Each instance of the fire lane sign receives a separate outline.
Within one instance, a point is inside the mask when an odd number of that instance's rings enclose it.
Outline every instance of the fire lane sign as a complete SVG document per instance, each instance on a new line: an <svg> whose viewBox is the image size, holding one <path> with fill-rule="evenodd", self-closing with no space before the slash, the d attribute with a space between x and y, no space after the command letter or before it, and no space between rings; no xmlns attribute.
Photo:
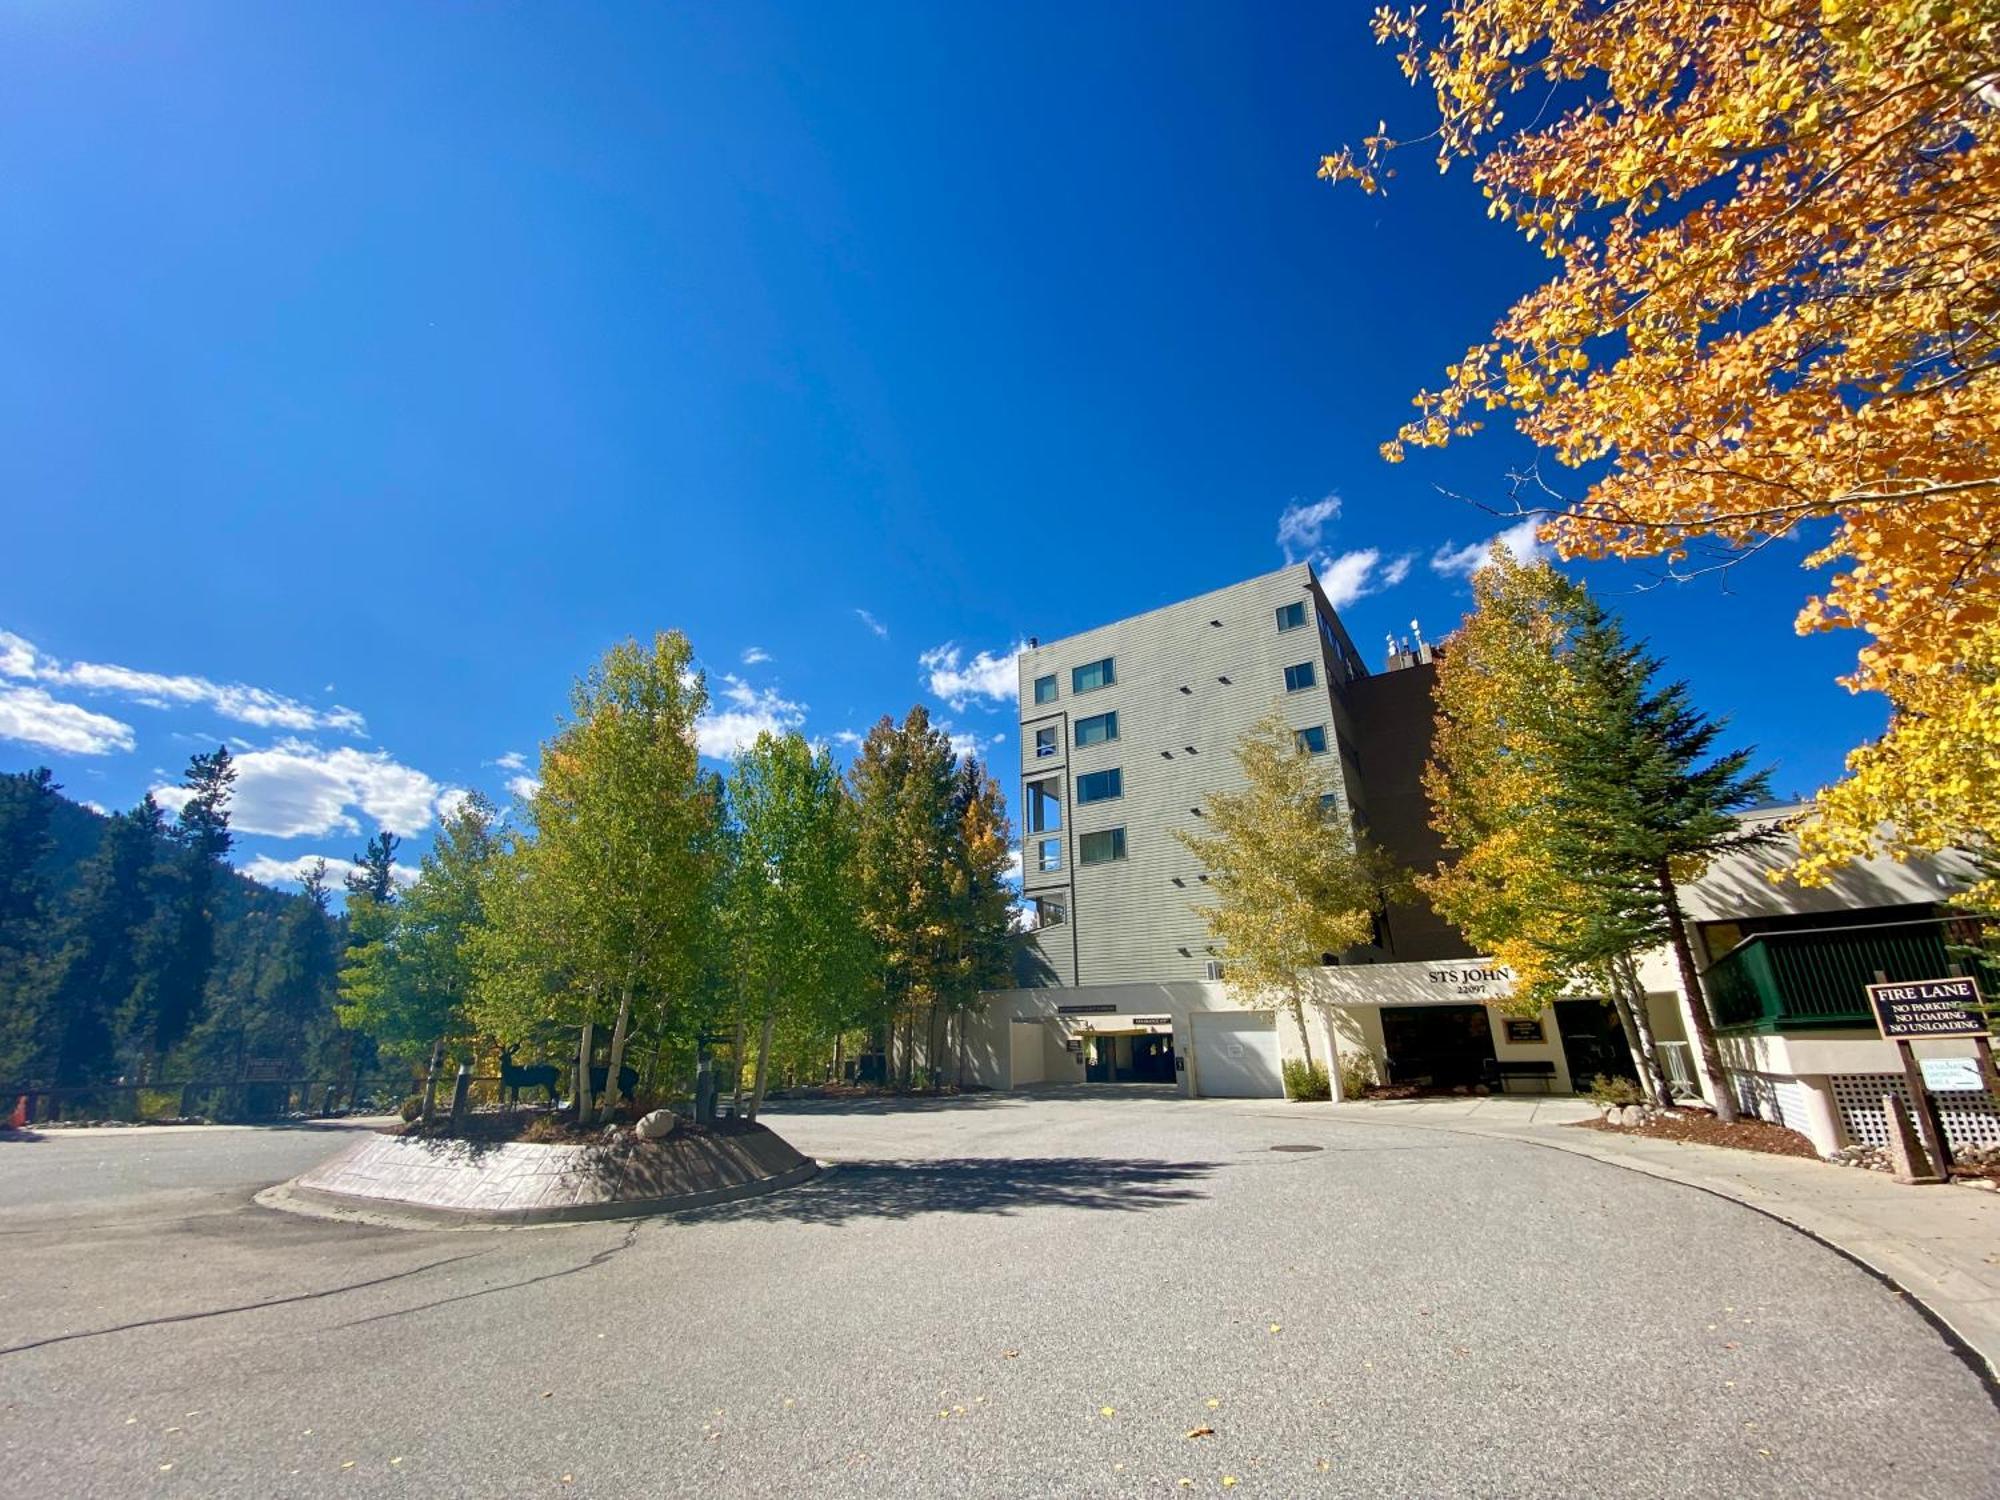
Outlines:
<svg viewBox="0 0 2000 1500"><path fill-rule="evenodd" d="M1987 1027L1981 1016L1982 999L1976 982L1968 976L1927 980L1867 985L1867 993L1883 1038L1895 1040L1987 1035Z"/></svg>

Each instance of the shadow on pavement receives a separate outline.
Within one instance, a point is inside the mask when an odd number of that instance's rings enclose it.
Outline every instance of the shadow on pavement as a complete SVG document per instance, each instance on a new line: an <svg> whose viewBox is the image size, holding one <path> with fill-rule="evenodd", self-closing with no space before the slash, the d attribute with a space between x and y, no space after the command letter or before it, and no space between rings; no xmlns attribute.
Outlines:
<svg viewBox="0 0 2000 1500"><path fill-rule="evenodd" d="M768 1098L760 1115L882 1115L963 1110L972 1111L1046 1104L1175 1099L1180 1094L1173 1084L1078 1084L1023 1088L1009 1091L981 1090L958 1094L895 1094L861 1095L833 1098Z"/></svg>
<svg viewBox="0 0 2000 1500"><path fill-rule="evenodd" d="M1219 1167L1219 1163L1067 1158L880 1160L841 1165L794 1189L677 1216L693 1222L796 1222L836 1225L864 1219L903 1219L926 1213L1005 1214L1042 1206L1130 1212L1172 1207L1206 1197L1198 1185Z"/></svg>

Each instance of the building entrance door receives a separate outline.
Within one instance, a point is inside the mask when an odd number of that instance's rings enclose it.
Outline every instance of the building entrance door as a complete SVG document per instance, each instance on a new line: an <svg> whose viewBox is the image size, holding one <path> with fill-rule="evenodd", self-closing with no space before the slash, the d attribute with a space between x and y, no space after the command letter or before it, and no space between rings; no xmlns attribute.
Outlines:
<svg viewBox="0 0 2000 1500"><path fill-rule="evenodd" d="M1447 1088L1479 1084L1484 1064L1495 1059L1491 1027L1486 1007L1479 1005L1383 1006L1382 1017L1390 1083Z"/></svg>
<svg viewBox="0 0 2000 1500"><path fill-rule="evenodd" d="M1582 1092L1596 1075L1637 1079L1638 1075L1623 1029L1612 1006L1599 1000L1558 1000L1553 1006L1573 1089Z"/></svg>
<svg viewBox="0 0 2000 1500"><path fill-rule="evenodd" d="M1096 1034L1086 1045L1086 1081L1096 1083L1171 1083L1176 1081L1175 1063L1171 1036L1147 1032Z"/></svg>

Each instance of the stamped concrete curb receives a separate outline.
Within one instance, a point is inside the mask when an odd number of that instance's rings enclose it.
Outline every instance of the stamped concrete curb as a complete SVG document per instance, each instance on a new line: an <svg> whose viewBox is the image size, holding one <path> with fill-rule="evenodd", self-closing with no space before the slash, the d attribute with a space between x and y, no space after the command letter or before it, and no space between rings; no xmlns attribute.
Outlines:
<svg viewBox="0 0 2000 1500"><path fill-rule="evenodd" d="M602 1147L510 1143L488 1148L378 1134L356 1143L308 1172L256 1196L264 1207L357 1221L421 1227L509 1227L625 1219L708 1207L780 1191L811 1179L821 1168L766 1128L751 1132L694 1136L607 1154Z"/></svg>
<svg viewBox="0 0 2000 1500"><path fill-rule="evenodd" d="M1907 1188L1853 1181L1849 1172L1814 1161L1741 1153L1698 1143L1601 1144L1563 1126L1413 1120L1407 1117L1372 1119L1342 1111L1340 1123L1394 1125L1484 1139L1509 1141L1559 1151L1711 1194L1768 1217L1835 1252L1904 1296L1981 1378L1995 1402L2000 1405L2000 1257L1993 1257L2000 1235L1955 1251L1928 1248L1905 1229L1899 1232L1869 1221L1831 1200L1838 1192L1883 1187L1898 1192L1943 1195L1896 1204L1908 1218L1961 1207L1985 1217L1988 1195L1947 1187ZM1793 1169L1832 1173L1831 1182L1786 1181ZM1652 1144L1667 1152L1697 1154L1677 1160L1650 1151ZM1747 1179L1759 1172L1769 1180L1759 1184ZM1813 1201L1817 1188L1827 1201Z"/></svg>

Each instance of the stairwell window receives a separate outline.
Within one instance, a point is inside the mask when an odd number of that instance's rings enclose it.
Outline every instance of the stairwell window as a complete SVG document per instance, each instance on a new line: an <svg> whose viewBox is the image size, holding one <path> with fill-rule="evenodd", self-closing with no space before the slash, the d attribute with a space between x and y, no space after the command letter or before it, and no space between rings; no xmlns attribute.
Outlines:
<svg viewBox="0 0 2000 1500"><path fill-rule="evenodd" d="M1079 864L1086 865L1121 860L1126 857L1125 829L1120 827L1080 835L1077 840Z"/></svg>
<svg viewBox="0 0 2000 1500"><path fill-rule="evenodd" d="M1313 664L1309 661L1285 668L1284 677L1287 692L1296 692L1316 686L1316 673Z"/></svg>
<svg viewBox="0 0 2000 1500"><path fill-rule="evenodd" d="M1080 694L1113 685L1116 681L1114 658L1108 657L1072 669L1072 692Z"/></svg>
<svg viewBox="0 0 2000 1500"><path fill-rule="evenodd" d="M1062 868L1061 855L1061 840L1057 838L1047 838L1036 841L1037 858L1036 865L1038 873L1058 872Z"/></svg>
<svg viewBox="0 0 2000 1500"><path fill-rule="evenodd" d="M1314 755L1326 753L1328 747L1325 725L1316 725L1295 730L1297 748L1302 752Z"/></svg>
<svg viewBox="0 0 2000 1500"><path fill-rule="evenodd" d="M1035 731L1034 752L1036 758L1046 758L1055 756L1058 752L1057 729L1053 726L1039 728Z"/></svg>
<svg viewBox="0 0 2000 1500"><path fill-rule="evenodd" d="M1028 833L1035 834L1057 832L1062 829L1062 805L1059 780L1055 778L1027 782L1026 794Z"/></svg>
<svg viewBox="0 0 2000 1500"><path fill-rule="evenodd" d="M1113 711L1107 713L1079 719L1074 722L1074 738L1076 746L1082 747L1115 741L1118 737L1118 714Z"/></svg>

